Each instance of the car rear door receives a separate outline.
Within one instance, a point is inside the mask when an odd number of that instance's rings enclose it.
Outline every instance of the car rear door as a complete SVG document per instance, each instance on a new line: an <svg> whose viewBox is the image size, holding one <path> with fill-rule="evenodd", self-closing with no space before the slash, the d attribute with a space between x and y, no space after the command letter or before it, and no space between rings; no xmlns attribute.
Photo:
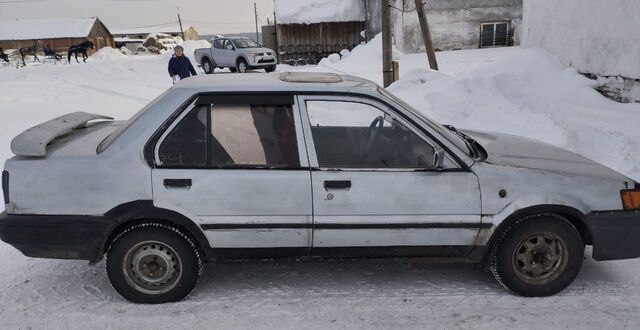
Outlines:
<svg viewBox="0 0 640 330"><path fill-rule="evenodd" d="M242 254L266 256L275 251L279 254L308 255L311 242L312 217L310 175L307 156L302 136L300 115L292 95L203 95L188 107L162 135L155 147L155 167L152 171L154 205L176 211L192 219L200 225L218 257Z"/></svg>
<svg viewBox="0 0 640 330"><path fill-rule="evenodd" d="M298 100L302 110L312 178L314 225L312 255L340 255L344 256L375 255L461 256L467 254L475 243L481 224L481 212L479 182L475 174L460 167L451 154L445 151L442 169L434 168L433 157L441 148L438 143L409 123L389 107L374 100L358 97L324 96L300 96Z"/></svg>

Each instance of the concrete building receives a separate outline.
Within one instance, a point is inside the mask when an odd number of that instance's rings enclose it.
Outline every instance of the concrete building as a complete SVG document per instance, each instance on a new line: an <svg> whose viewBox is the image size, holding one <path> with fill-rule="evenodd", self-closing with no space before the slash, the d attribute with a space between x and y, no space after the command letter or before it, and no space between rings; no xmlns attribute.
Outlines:
<svg viewBox="0 0 640 330"><path fill-rule="evenodd" d="M14 49L32 46L38 41L40 42L40 47L48 45L57 52L65 51L72 45L76 45L88 40L93 42L95 47L94 51L103 47L114 47L114 41L113 36L103 23L96 17L89 17L87 18L63 18L41 19L20 19L0 21L0 48L7 49Z"/></svg>
<svg viewBox="0 0 640 330"><path fill-rule="evenodd" d="M573 67L583 74L599 80L600 84L599 91L615 100L625 102L640 102L640 18L640 1L636 0L524 0L522 47L542 47L557 55L565 65Z"/></svg>
<svg viewBox="0 0 640 330"><path fill-rule="evenodd" d="M519 44L519 30L522 18L522 0L425 0L425 7L434 45L437 50L448 50L515 45ZM420 31L420 27L415 7L415 0L395 0L392 11L394 41L397 47L406 53L424 52L424 45ZM367 34L369 39L380 32L380 0L367 0Z"/></svg>

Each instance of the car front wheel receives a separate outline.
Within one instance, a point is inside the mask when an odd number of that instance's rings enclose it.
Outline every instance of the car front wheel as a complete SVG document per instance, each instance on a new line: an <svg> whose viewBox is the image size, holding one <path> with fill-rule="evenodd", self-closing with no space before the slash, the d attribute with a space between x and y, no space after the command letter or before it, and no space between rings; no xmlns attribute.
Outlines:
<svg viewBox="0 0 640 330"><path fill-rule="evenodd" d="M490 268L497 281L509 290L519 295L531 297L552 295L561 291L571 284L581 269L584 255L584 244L578 231L568 220L560 215L552 213L540 213L523 217L507 227L493 245L490 256Z"/></svg>
<svg viewBox="0 0 640 330"><path fill-rule="evenodd" d="M273 65L265 67L265 72L270 73L270 72L274 72L276 69L276 65Z"/></svg>
<svg viewBox="0 0 640 330"><path fill-rule="evenodd" d="M203 58L202 63L202 67L205 73L208 74L212 74L214 71L214 67L211 62L208 58Z"/></svg>
<svg viewBox="0 0 640 330"><path fill-rule="evenodd" d="M242 58L241 58L237 61L237 65L236 67L238 72L241 73L245 73L249 70L247 62Z"/></svg>
<svg viewBox="0 0 640 330"><path fill-rule="evenodd" d="M150 222L132 226L123 231L115 238L108 251L106 264L108 276L112 285L117 292L126 299L132 302L154 304L179 301L188 295L194 288L202 272L203 265L200 254L192 238L177 228L159 223Z"/></svg>

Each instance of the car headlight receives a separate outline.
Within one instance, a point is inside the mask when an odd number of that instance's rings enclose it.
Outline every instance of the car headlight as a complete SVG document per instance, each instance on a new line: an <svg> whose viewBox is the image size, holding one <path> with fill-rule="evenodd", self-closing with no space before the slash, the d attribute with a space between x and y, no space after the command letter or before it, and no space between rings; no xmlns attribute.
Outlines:
<svg viewBox="0 0 640 330"><path fill-rule="evenodd" d="M262 53L256 53L258 54L253 54L253 59L256 63L262 56Z"/></svg>

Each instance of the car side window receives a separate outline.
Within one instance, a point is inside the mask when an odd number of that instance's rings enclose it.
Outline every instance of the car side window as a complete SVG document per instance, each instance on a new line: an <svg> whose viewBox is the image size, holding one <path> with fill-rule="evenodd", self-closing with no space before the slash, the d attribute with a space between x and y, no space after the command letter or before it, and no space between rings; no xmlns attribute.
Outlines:
<svg viewBox="0 0 640 330"><path fill-rule="evenodd" d="M231 50L233 50L234 46L232 42L230 41L232 40L226 39L224 41L224 49Z"/></svg>
<svg viewBox="0 0 640 330"><path fill-rule="evenodd" d="M223 39L215 39L213 43L214 48L221 49L223 49Z"/></svg>
<svg viewBox="0 0 640 330"><path fill-rule="evenodd" d="M381 110L369 104L347 101L332 101L308 100L306 104L307 111L319 166L325 168L405 168L428 169L433 168L433 161L434 149L432 145L413 132L407 127Z"/></svg>
<svg viewBox="0 0 640 330"><path fill-rule="evenodd" d="M173 129L166 137L160 146L158 150L159 159L163 165L182 167L201 167L206 166L207 158L207 119L208 107L204 106L198 106L187 114Z"/></svg>
<svg viewBox="0 0 640 330"><path fill-rule="evenodd" d="M300 166L292 105L228 104L212 104L210 105L200 105L183 118L167 136L158 149L159 160L164 166L187 167L268 167L287 168Z"/></svg>

